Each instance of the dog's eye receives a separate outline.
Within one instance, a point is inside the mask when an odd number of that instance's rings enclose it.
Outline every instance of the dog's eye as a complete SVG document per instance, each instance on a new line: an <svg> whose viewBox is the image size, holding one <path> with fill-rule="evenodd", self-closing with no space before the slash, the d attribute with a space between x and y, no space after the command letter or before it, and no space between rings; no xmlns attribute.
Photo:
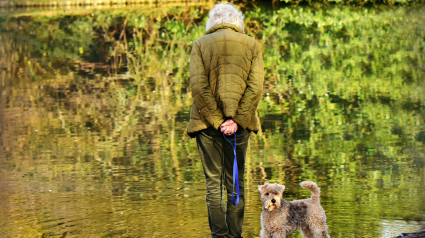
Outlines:
<svg viewBox="0 0 425 238"><path fill-rule="evenodd" d="M268 193L264 194L267 196L270 194Z"/></svg>

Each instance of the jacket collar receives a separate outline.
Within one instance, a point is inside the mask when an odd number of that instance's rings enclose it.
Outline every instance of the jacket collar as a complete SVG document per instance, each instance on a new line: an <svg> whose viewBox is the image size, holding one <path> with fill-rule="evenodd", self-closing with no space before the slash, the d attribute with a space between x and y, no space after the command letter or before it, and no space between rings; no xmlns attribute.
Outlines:
<svg viewBox="0 0 425 238"><path fill-rule="evenodd" d="M244 33L240 28L233 24L227 23L221 23L223 24L219 24L212 27L206 32L206 34L210 34L217 31L222 30L233 30L240 33L244 34Z"/></svg>

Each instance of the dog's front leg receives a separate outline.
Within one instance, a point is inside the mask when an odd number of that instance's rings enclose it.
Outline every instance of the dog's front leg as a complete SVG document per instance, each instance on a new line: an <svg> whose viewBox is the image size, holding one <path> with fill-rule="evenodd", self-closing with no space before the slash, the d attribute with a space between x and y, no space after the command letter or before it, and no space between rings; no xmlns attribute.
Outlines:
<svg viewBox="0 0 425 238"><path fill-rule="evenodd" d="M272 237L275 238L285 238L286 236L286 232L283 230L277 230L273 233Z"/></svg>
<svg viewBox="0 0 425 238"><path fill-rule="evenodd" d="M260 232L260 237L263 238L271 238L273 237L272 234L263 228Z"/></svg>

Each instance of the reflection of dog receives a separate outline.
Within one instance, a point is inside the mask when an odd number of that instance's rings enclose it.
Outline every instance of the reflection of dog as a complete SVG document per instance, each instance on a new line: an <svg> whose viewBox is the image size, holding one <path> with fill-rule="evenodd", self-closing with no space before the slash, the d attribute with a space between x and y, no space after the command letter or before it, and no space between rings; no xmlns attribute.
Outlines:
<svg viewBox="0 0 425 238"><path fill-rule="evenodd" d="M266 183L258 188L261 195L261 199L263 207L261 217L261 221L262 229L260 234L262 238L270 238L285 237L300 228L303 236L307 238L328 238L329 236L327 230L325 210L321 206L319 202L320 190L316 183L307 181L305 181L300 184L303 188L310 189L312 193L311 199L297 200L290 202L282 198L282 194L285 189L284 185Z"/></svg>

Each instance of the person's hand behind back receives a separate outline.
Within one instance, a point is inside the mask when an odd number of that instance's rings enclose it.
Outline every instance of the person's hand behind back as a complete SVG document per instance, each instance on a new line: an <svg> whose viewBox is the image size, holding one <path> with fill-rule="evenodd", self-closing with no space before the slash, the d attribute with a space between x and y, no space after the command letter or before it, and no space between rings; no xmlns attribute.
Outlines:
<svg viewBox="0 0 425 238"><path fill-rule="evenodd" d="M221 126L221 132L224 132L225 135L230 136L237 131L238 127L237 123L232 120L233 119L228 119L228 120L224 122Z"/></svg>

